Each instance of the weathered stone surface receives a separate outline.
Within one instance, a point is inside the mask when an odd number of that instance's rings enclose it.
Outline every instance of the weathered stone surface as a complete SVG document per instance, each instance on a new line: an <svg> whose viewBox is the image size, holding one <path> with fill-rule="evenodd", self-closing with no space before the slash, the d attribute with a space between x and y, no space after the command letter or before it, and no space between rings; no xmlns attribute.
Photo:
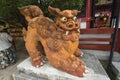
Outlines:
<svg viewBox="0 0 120 80"><path fill-rule="evenodd" d="M120 80L120 62L112 62L112 67L113 71L117 76L116 75L116 80Z"/></svg>
<svg viewBox="0 0 120 80"><path fill-rule="evenodd" d="M65 72L63 72L55 68L50 65L49 64L49 63L44 64L42 67L38 68L32 66L30 62L30 58L27 59L21 63L17 66L18 71L17 72L13 74L14 80L110 80L102 66L96 57L92 55L88 54L84 54L83 58L81 58L85 61L87 68L87 69L89 72L84 75L86 76L79 78L81 77L77 77L69 74Z"/></svg>
<svg viewBox="0 0 120 80"><path fill-rule="evenodd" d="M94 50L82 49L83 52L86 53L95 55L98 59L103 60L108 60L110 55L110 51L106 51L98 50ZM120 54L118 52L114 52L113 61L117 62L120 61Z"/></svg>

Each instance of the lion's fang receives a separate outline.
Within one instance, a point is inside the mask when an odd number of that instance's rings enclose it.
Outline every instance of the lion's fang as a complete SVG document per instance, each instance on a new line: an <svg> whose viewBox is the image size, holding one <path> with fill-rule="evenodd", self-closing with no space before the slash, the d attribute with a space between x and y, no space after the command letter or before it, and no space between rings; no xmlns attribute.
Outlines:
<svg viewBox="0 0 120 80"><path fill-rule="evenodd" d="M69 31L66 31L66 35L70 34L69 33Z"/></svg>

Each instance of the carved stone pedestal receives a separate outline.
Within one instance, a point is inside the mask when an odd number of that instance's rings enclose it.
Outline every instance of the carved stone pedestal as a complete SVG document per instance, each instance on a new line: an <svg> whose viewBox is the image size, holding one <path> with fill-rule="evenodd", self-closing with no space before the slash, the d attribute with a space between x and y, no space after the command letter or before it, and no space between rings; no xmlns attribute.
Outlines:
<svg viewBox="0 0 120 80"><path fill-rule="evenodd" d="M30 60L30 58L29 58L25 60L17 66L17 70L13 75L14 80L110 80L108 76L100 63L96 57L92 55L88 54L84 54L83 58L81 59L85 61L87 68L88 72L84 75L86 76L79 78L81 77L77 77L61 71L53 67L48 63L44 64L42 67L38 68L32 66Z"/></svg>

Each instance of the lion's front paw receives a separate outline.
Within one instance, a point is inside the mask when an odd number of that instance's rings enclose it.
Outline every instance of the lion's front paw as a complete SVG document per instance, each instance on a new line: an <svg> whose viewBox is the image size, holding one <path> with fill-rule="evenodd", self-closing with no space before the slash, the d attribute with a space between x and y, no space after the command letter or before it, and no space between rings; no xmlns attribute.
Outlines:
<svg viewBox="0 0 120 80"><path fill-rule="evenodd" d="M32 65L36 67L39 67L43 65L43 58L39 56L37 57L32 59Z"/></svg>
<svg viewBox="0 0 120 80"><path fill-rule="evenodd" d="M74 55L78 57L82 57L84 53L79 49L77 49Z"/></svg>

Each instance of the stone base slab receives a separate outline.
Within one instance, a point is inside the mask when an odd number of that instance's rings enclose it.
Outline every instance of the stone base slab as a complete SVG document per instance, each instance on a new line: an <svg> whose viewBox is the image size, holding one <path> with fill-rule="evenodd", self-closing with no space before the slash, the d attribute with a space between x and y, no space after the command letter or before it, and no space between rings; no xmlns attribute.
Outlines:
<svg viewBox="0 0 120 80"><path fill-rule="evenodd" d="M112 62L112 69L113 71L116 75L116 80L120 80L120 62Z"/></svg>
<svg viewBox="0 0 120 80"><path fill-rule="evenodd" d="M28 58L22 62L17 66L17 70L13 75L14 80L110 80L102 66L99 61L96 57L90 54L84 54L84 56L80 59L84 60L84 63L85 61L87 67L88 73L86 73L84 77L77 77L69 74L65 72L59 70L53 67L48 63L47 63L42 66L38 68L32 66L30 60L30 58Z"/></svg>

